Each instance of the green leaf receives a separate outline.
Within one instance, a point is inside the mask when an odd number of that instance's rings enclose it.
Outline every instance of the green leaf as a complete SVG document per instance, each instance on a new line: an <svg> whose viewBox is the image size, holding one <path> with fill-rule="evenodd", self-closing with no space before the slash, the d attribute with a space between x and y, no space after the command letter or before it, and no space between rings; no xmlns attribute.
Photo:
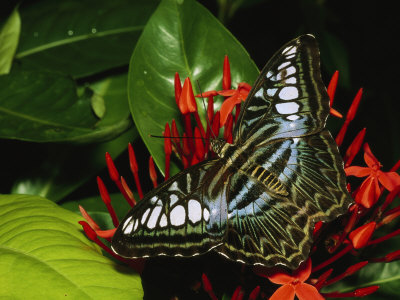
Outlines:
<svg viewBox="0 0 400 300"><path fill-rule="evenodd" d="M135 127L114 140L104 143L80 146L76 145L47 145L45 150L48 154L38 168L25 173L14 183L11 192L18 194L24 194L37 195L48 198L53 201L59 201L68 195L91 178L102 169L105 167L105 153L108 152L115 160L122 152L127 150L127 145L136 138L137 132Z"/></svg>
<svg viewBox="0 0 400 300"><path fill-rule="evenodd" d="M241 44L200 4L191 0L182 1L170 0L164 0L160 5L147 24L131 58L128 83L128 93L131 111L136 125L141 136L159 168L164 169L163 139L149 138L149 134L159 135L164 130L165 124L173 119L180 120L180 114L174 99L174 78L175 72L179 72L181 78L190 77L193 83L198 80L203 91L221 89L223 57L228 54L231 63L232 81L234 85L242 81L253 83L258 74L257 68ZM202 111L202 105L199 101L198 108ZM195 83L193 87L197 90Z"/></svg>
<svg viewBox="0 0 400 300"><path fill-rule="evenodd" d="M128 64L134 46L143 28L151 14L155 9L159 0L139 0L133 1L117 0L113 1L103 0L94 0L84 1L76 0L60 1L45 0L37 2L24 2L20 9L22 23L21 38L16 57L24 64L56 71L60 71L76 77L86 76L112 68Z"/></svg>
<svg viewBox="0 0 400 300"><path fill-rule="evenodd" d="M0 30L0 75L9 73L18 43L20 33L21 25L20 17L17 9L15 9Z"/></svg>
<svg viewBox="0 0 400 300"><path fill-rule="evenodd" d="M83 218L75 214L59 207L53 203L43 198L23 195L2 195L0 199L0 262L0 298L25 299L142 299L143 295L140 278L130 269L124 266L118 266L111 260L102 255L98 247L88 240L85 236L77 222Z"/></svg>
<svg viewBox="0 0 400 300"><path fill-rule="evenodd" d="M66 141L76 143L86 143L110 140L127 130L131 125L126 108L126 100L125 89L126 77L122 76L106 79L103 83L105 87L103 95L107 104L107 108L110 112L100 122L93 113L90 100L91 94L86 93L78 99L75 82L71 78L53 73L22 70L18 68L7 75L0 76L0 137L5 138L39 142L55 142ZM109 93L111 100L107 102L107 93ZM112 94L119 91L117 96Z"/></svg>

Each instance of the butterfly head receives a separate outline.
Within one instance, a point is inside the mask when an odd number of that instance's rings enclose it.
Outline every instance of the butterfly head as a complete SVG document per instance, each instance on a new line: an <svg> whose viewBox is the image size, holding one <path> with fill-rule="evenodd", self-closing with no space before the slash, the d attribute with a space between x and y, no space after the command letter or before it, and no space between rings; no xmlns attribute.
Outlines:
<svg viewBox="0 0 400 300"><path fill-rule="evenodd" d="M226 151L226 148L230 145L223 139L217 138L215 139L211 139L210 143L210 147L212 151L216 153L219 157L222 157L224 152Z"/></svg>

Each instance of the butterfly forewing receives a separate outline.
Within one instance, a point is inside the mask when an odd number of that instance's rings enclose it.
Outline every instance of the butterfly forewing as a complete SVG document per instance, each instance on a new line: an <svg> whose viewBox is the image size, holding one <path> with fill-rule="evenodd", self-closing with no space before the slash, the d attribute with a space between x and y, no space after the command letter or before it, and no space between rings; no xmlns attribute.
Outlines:
<svg viewBox="0 0 400 300"><path fill-rule="evenodd" d="M315 223L320 220L328 221L346 212L352 200L346 189L343 165L336 144L324 126L329 112L329 98L320 76L318 47L314 37L306 34L290 42L280 49L265 66L246 100L235 129L233 145L226 144L216 150L219 158L198 164L181 172L161 185L143 198L128 214L116 231L112 243L113 250L124 257L143 257L159 255L191 256L213 250L231 259L249 264L260 264L266 266L283 265L294 269L307 258L312 244L312 232Z"/></svg>
<svg viewBox="0 0 400 300"><path fill-rule="evenodd" d="M304 35L284 45L272 58L262 70L247 99L244 104L235 133L235 144L245 143L249 144L253 139L267 141L283 138L294 137L315 133L323 129L329 110L329 99L320 75L319 58L319 53L315 37L308 35Z"/></svg>

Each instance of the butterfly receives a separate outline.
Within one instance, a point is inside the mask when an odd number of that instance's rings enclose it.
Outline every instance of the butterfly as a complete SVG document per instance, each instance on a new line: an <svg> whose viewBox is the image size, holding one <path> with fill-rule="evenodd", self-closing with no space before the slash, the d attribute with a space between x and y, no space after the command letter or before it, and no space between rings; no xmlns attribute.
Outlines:
<svg viewBox="0 0 400 300"><path fill-rule="evenodd" d="M294 269L308 257L313 240L313 225L319 221L330 221L347 212L352 199L347 191L343 163L336 145L328 130L324 128L329 112L329 97L321 78L318 45L313 35L303 35L287 43L273 56L262 70L242 108L234 133L233 143L229 144L216 138L210 143L217 157L200 163L182 171L168 180L146 195L127 215L118 227L112 240L112 248L115 253L128 258L151 257L163 255L188 257L215 251L231 260L253 265L260 265L268 267L279 265Z"/></svg>

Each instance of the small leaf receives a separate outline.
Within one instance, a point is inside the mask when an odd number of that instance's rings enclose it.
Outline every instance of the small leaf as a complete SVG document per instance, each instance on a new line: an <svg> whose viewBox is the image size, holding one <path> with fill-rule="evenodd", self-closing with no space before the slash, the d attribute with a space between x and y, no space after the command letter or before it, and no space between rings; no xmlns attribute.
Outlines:
<svg viewBox="0 0 400 300"><path fill-rule="evenodd" d="M86 238L77 222L83 218L60 207L43 198L23 195L2 195L0 199L0 256L1 260L0 269L0 298L29 299L142 299L143 293L141 286L140 277L127 267L116 265L113 261L102 255L98 247Z"/></svg>
<svg viewBox="0 0 400 300"><path fill-rule="evenodd" d="M98 118L101 119L104 117L106 111L105 102L103 97L95 93L94 92L91 98L91 104L93 111Z"/></svg>
<svg viewBox="0 0 400 300"><path fill-rule="evenodd" d="M11 68L13 58L16 51L20 34L21 24L20 16L18 10L14 8L14 10L0 30L0 75L4 74L8 74Z"/></svg>

